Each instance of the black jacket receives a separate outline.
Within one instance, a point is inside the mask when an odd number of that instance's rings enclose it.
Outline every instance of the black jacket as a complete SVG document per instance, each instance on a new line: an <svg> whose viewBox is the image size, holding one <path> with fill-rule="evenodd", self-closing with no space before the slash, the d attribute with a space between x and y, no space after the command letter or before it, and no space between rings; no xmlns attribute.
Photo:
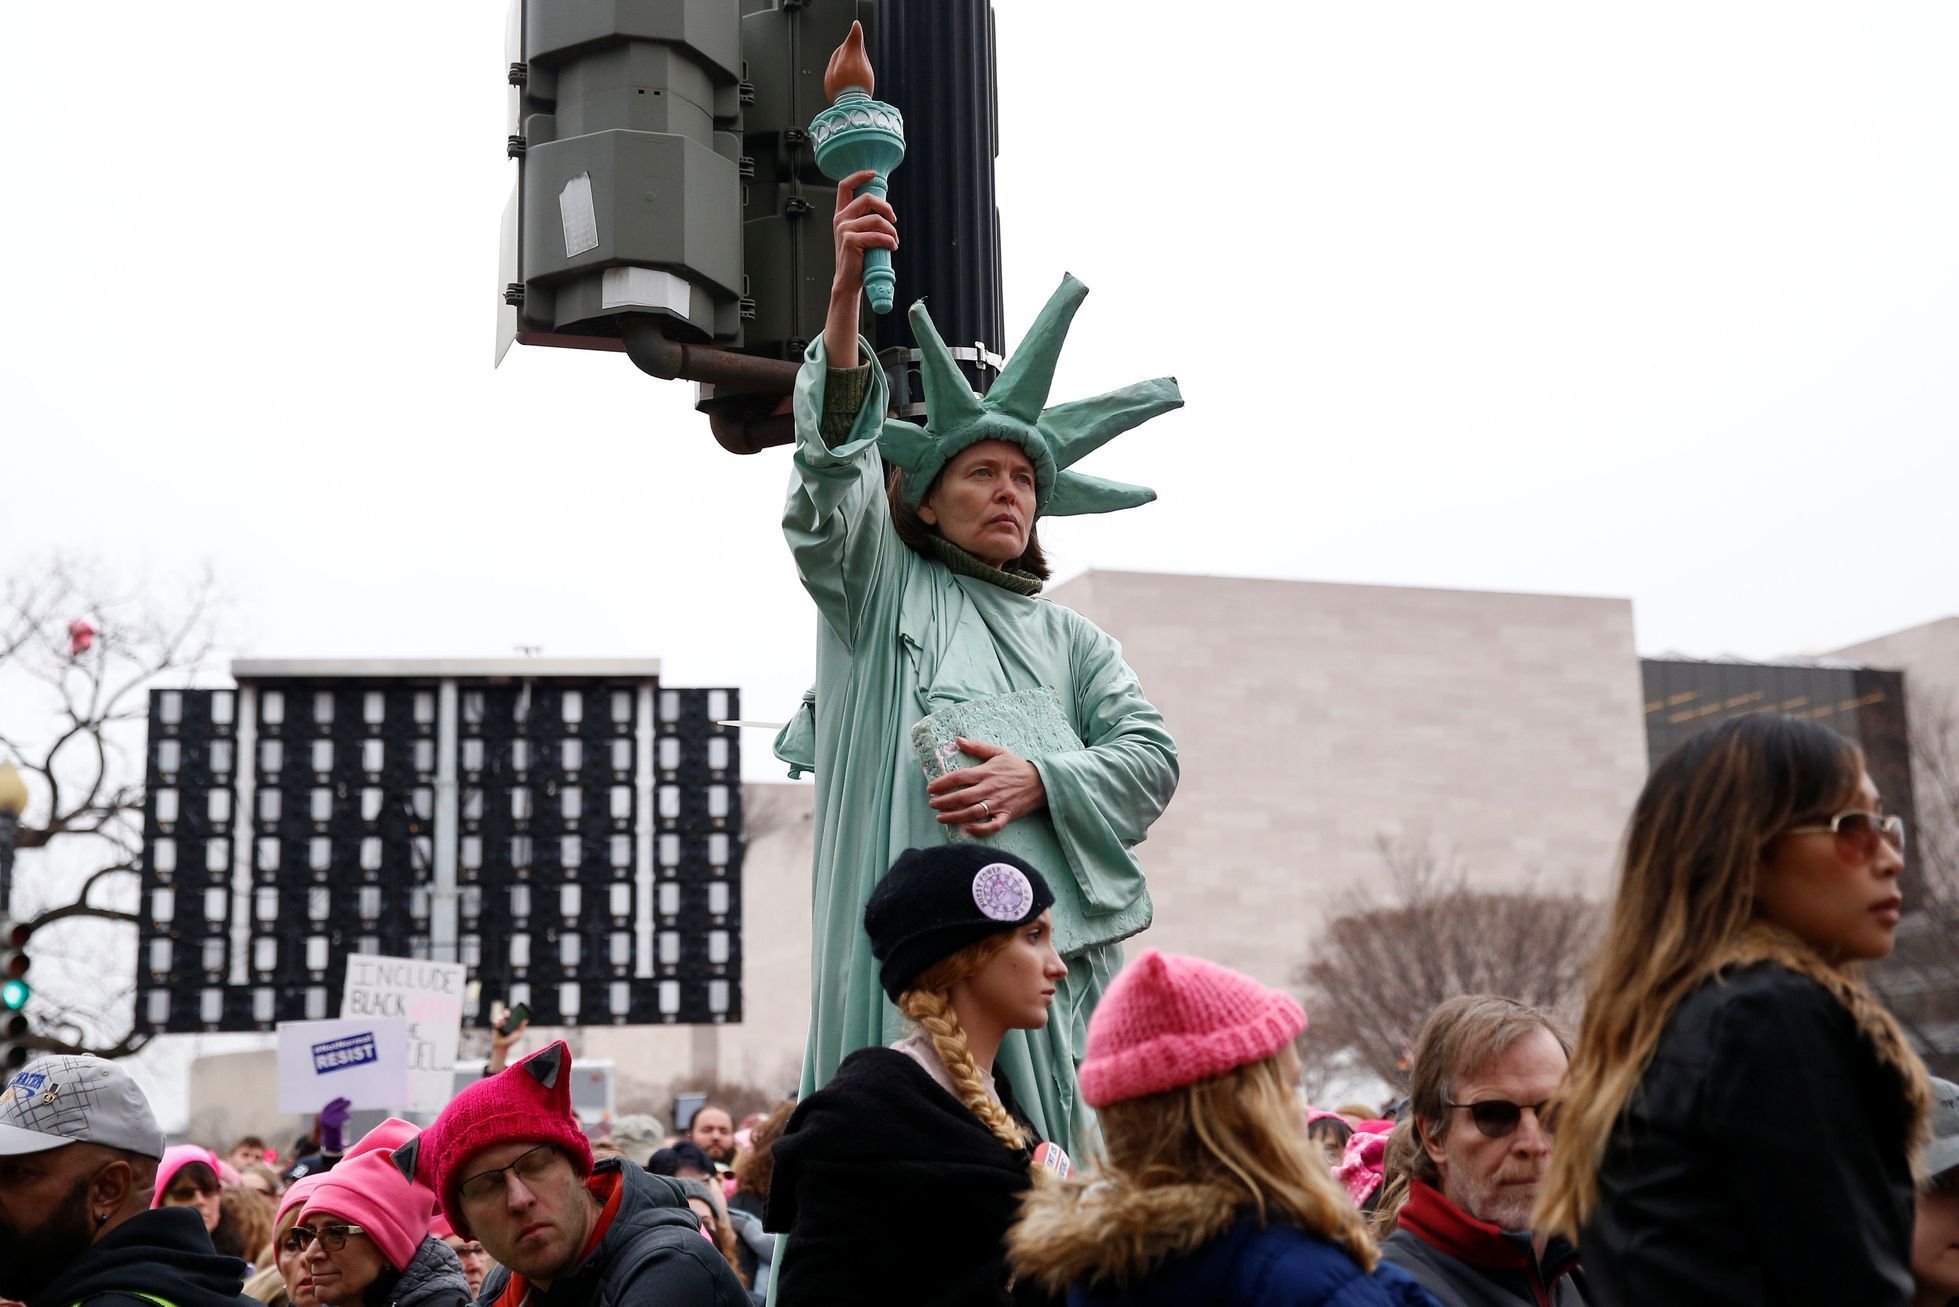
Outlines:
<svg viewBox="0 0 1959 1307"><path fill-rule="evenodd" d="M960 1101L948 1093L912 1058L896 1050L869 1047L849 1055L826 1087L800 1102L777 1144L765 1228L788 1233L772 1275L778 1307L875 1307L965 1307L1045 1300L1024 1289L1018 1298L1009 1292L1003 1239L1018 1213L1020 1195L1028 1188L1031 1149L1010 1150ZM997 1087L1004 1107L1026 1125L1002 1076Z"/></svg>
<svg viewBox="0 0 1959 1307"><path fill-rule="evenodd" d="M1914 1201L1906 1144L1911 1125L1904 1080L1877 1052L1881 1043L1819 982L1772 962L1732 970L1684 998L1667 1023L1652 1062L1615 1128L1599 1169L1599 1203L1580 1237L1583 1256L1601 1307L1770 1307L1885 1307L1912 1299L1909 1257Z"/></svg>
<svg viewBox="0 0 1959 1307"><path fill-rule="evenodd" d="M215 1253L200 1215L190 1207L149 1210L127 1220L91 1245L69 1269L29 1302L28 1307L71 1307L82 1302L92 1307L156 1307L138 1293L162 1299L176 1307L260 1307L240 1294L246 1266L241 1260Z"/></svg>
<svg viewBox="0 0 1959 1307"><path fill-rule="evenodd" d="M442 1240L431 1235L424 1238L402 1273L390 1296L390 1307L466 1307L472 1300L467 1279L456 1253Z"/></svg>
<svg viewBox="0 0 1959 1307"><path fill-rule="evenodd" d="M712 1243L701 1235L699 1220L675 1180L650 1174L622 1157L599 1160L593 1173L600 1178L618 1171L625 1189L613 1220L595 1252L573 1274L556 1279L548 1292L532 1285L529 1307L749 1307L748 1298L733 1271ZM487 1275L478 1302L494 1303L509 1282L510 1271L499 1264Z"/></svg>

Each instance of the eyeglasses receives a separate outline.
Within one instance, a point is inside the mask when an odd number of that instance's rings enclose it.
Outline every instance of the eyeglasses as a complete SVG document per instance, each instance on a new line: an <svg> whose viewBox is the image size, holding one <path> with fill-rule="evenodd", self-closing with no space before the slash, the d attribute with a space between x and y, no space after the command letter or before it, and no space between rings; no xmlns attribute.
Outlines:
<svg viewBox="0 0 1959 1307"><path fill-rule="evenodd" d="M215 1186L207 1188L192 1183L179 1186L173 1186L164 1193L165 1205L187 1205L195 1203L201 1196L207 1196L218 1192Z"/></svg>
<svg viewBox="0 0 1959 1307"><path fill-rule="evenodd" d="M1870 857L1876 852L1877 842L1880 838L1902 855L1906 845L1906 833L1902 816L1895 814L1878 814L1863 810L1853 810L1834 815L1826 820L1790 827L1784 834L1830 833L1837 837L1840 850L1848 852L1861 859Z"/></svg>
<svg viewBox="0 0 1959 1307"><path fill-rule="evenodd" d="M330 1253L345 1249L349 1236L366 1234L365 1230L358 1225L337 1224L320 1227L316 1230L297 1226L287 1232L280 1241L280 1247L286 1254L295 1254L304 1250L316 1238L324 1250Z"/></svg>
<svg viewBox="0 0 1959 1307"><path fill-rule="evenodd" d="M1548 1134L1550 1130L1543 1114L1549 1100L1529 1105L1521 1105L1505 1100L1487 1100L1474 1103L1445 1102L1446 1107L1469 1111L1479 1133L1488 1138L1501 1139L1510 1137L1519 1126L1523 1112L1529 1110L1537 1120L1541 1130Z"/></svg>
<svg viewBox="0 0 1959 1307"><path fill-rule="evenodd" d="M463 1201L474 1204L490 1201L503 1192L506 1186L505 1173L514 1172L521 1180L532 1181L543 1179L557 1170L560 1154L555 1145L545 1144L521 1154L507 1166L477 1173L466 1178L458 1185L458 1193Z"/></svg>

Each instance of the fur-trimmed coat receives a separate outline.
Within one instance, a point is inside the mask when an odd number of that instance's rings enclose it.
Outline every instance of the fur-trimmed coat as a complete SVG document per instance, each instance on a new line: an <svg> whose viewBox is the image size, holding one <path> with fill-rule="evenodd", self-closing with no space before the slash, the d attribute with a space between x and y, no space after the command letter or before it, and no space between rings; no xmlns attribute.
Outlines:
<svg viewBox="0 0 1959 1307"><path fill-rule="evenodd" d="M1777 1307L1883 1307L1911 1300L1910 1248L1914 1205L1913 1167L1928 1128L1931 1094L1925 1071L1896 1022L1854 976L1827 963L1786 932L1757 926L1735 944L1714 976L1682 1000L1668 1021L1646 1073L1620 1117L1600 1163L1598 1202L1579 1239L1588 1279L1600 1307L1773 1304Z"/></svg>
<svg viewBox="0 0 1959 1307"><path fill-rule="evenodd" d="M1255 1212L1241 1209L1230 1191L1204 1184L1167 1185L1143 1190L1102 1185L1040 1183L1026 1199L1024 1215L1009 1238L1009 1255L1018 1275L1058 1294L1065 1290L1069 1307L1415 1307L1434 1307L1432 1298L1395 1267L1382 1265L1371 1273L1362 1269L1342 1246L1291 1224L1260 1226Z"/></svg>

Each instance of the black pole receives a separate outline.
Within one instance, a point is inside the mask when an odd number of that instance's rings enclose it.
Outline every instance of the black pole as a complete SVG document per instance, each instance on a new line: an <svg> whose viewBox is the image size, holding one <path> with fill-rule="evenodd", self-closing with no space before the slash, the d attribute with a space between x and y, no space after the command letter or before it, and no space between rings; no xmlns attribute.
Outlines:
<svg viewBox="0 0 1959 1307"><path fill-rule="evenodd" d="M11 880L18 826L18 814L0 811L0 919L10 916L11 894Z"/></svg>
<svg viewBox="0 0 1959 1307"><path fill-rule="evenodd" d="M1004 355L1001 261L994 167L998 149L998 116L992 0L878 0L868 46L877 76L877 97L899 107L905 119L906 159L892 174L889 198L906 238L893 257L898 299L892 313L875 318L873 342L879 352L913 346L904 310L916 299L925 298L934 323L978 392L987 390L994 372L961 354L978 346L991 355ZM894 397L903 409L919 401L917 387L894 385Z"/></svg>

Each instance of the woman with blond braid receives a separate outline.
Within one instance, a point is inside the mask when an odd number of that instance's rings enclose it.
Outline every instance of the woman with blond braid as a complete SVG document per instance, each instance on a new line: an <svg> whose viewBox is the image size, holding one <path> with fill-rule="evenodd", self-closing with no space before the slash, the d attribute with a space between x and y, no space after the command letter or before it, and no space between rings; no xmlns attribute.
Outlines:
<svg viewBox="0 0 1959 1307"><path fill-rule="evenodd" d="M1857 747L1821 725L1761 714L1730 721L1690 741L1658 765L1635 806L1624 843L1622 878L1566 1082L1551 1110L1556 1129L1534 1228L1577 1235L1594 1301L1604 1307L1774 1304L1778 1307L1904 1307L1912 1298L1913 1154L1923 1137L1931 1099L1926 1073L1897 1023L1858 978L1857 966L1890 953L1901 907L1902 821L1886 814Z"/></svg>
<svg viewBox="0 0 1959 1307"><path fill-rule="evenodd" d="M1037 869L1011 855L967 843L904 852L874 889L863 917L883 989L917 1029L888 1048L863 1048L846 1058L826 1087L801 1101L776 1145L766 1227L790 1233L777 1262L773 1287L779 1307L842 1303L958 1307L1050 1301L1030 1286L1012 1287L1003 1244L1029 1182L1036 1137L994 1064L1003 1038L1010 1030L1042 1028L1065 968L1051 940L1050 887Z"/></svg>

